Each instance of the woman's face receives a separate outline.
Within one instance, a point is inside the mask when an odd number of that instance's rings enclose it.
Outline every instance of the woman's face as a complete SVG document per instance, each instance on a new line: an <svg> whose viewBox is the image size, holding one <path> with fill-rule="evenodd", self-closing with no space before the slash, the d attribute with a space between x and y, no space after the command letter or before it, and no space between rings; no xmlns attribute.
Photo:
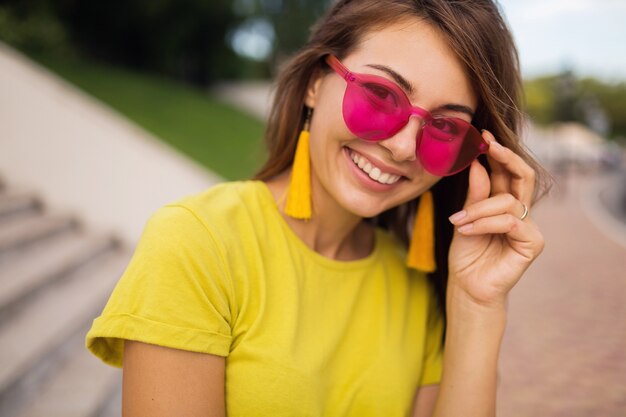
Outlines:
<svg viewBox="0 0 626 417"><path fill-rule="evenodd" d="M347 82L334 71L323 74L311 84L305 103L314 109L311 124L311 158L314 199L331 198L344 209L361 217L371 217L415 198L435 184L440 178L425 171L416 156L416 139L422 122L417 116L411 117L409 123L392 137L376 142L361 140L348 130L342 117L342 102ZM461 111L449 110L451 103L475 110L477 101L469 80L460 62L439 34L429 24L417 19L411 19L364 35L362 41L352 53L342 59L342 63L352 72L378 75L395 82L402 87L413 105L426 109L434 115L448 115L471 121L471 115Z"/></svg>

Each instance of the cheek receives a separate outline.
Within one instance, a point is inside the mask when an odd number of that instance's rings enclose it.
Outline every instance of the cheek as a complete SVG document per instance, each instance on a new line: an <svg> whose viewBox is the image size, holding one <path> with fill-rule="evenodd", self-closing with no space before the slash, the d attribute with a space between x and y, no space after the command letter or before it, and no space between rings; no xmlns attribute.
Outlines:
<svg viewBox="0 0 626 417"><path fill-rule="evenodd" d="M417 197L423 193L423 192L427 191L441 180L443 177L433 175L423 171L419 184L416 188L419 188L419 191L415 197Z"/></svg>
<svg viewBox="0 0 626 417"><path fill-rule="evenodd" d="M406 184L407 189L411 189L407 193L398 198L402 201L394 202L396 206L415 199L430 189L444 177L434 176L425 172L422 169L421 174L414 182Z"/></svg>
<svg viewBox="0 0 626 417"><path fill-rule="evenodd" d="M345 90L345 81L333 78L325 78L319 85L315 98L315 105L313 108L312 130L327 130L336 134L341 134L348 131L343 119L342 109L343 103L343 97Z"/></svg>
<svg viewBox="0 0 626 417"><path fill-rule="evenodd" d="M355 139L345 125L341 111L334 106L324 106L320 104L314 109L314 113L310 129L310 143L311 159L313 164L317 163L323 165L328 164L328 160L341 156L341 149L344 144Z"/></svg>

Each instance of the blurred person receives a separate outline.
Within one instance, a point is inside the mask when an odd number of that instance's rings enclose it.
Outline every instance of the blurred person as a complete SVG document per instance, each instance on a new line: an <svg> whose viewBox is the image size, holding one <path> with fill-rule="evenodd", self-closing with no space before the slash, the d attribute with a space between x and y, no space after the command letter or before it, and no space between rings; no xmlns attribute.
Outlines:
<svg viewBox="0 0 626 417"><path fill-rule="evenodd" d="M506 296L543 248L543 237L528 212L544 184L545 172L520 146L520 78L515 45L495 3L490 0L346 0L336 2L314 27L308 43L284 65L276 83L275 98L265 134L270 158L253 180L221 184L162 207L149 220L132 259L105 308L87 335L87 347L105 362L123 368L123 416L451 416L491 416L495 414L496 370L506 319Z"/></svg>

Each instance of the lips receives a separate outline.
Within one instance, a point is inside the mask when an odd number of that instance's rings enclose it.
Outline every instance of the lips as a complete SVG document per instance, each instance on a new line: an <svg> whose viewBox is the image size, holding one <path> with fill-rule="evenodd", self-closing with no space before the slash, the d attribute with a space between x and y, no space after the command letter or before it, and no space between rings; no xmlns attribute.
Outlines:
<svg viewBox="0 0 626 417"><path fill-rule="evenodd" d="M348 149L350 157L356 166L373 180L381 184L390 185L399 181L402 176L388 172L386 172L362 155L350 149Z"/></svg>

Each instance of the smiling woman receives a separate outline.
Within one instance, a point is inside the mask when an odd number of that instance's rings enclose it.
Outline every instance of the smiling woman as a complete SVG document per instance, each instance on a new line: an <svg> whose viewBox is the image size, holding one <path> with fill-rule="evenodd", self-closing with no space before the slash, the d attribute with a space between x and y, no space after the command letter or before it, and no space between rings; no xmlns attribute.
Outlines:
<svg viewBox="0 0 626 417"><path fill-rule="evenodd" d="M495 412L496 366L506 318L506 295L543 248L543 238L528 214L543 171L522 149L517 136L521 115L518 109L519 79L514 45L494 3L483 1L347 0L337 2L317 24L308 43L281 70L266 135L269 159L254 180L224 184L162 207L150 218L135 254L106 307L87 335L87 347L108 363L124 367L123 407L125 415L334 416L492 416Z"/></svg>

